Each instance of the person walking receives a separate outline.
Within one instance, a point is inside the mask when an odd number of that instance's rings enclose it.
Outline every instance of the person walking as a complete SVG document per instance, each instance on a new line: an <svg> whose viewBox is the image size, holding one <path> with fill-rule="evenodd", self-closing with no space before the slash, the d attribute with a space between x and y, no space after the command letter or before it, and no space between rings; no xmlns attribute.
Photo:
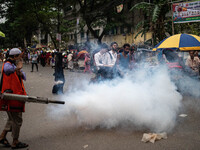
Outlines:
<svg viewBox="0 0 200 150"><path fill-rule="evenodd" d="M23 55L23 59L25 64L29 64L28 58L28 54L27 49L24 49Z"/></svg>
<svg viewBox="0 0 200 150"><path fill-rule="evenodd" d="M32 71L30 72L33 72L34 68L34 64L36 66L37 72L38 70L38 63L37 65L38 61L37 63L38 56L36 51L35 50L31 56L32 64Z"/></svg>
<svg viewBox="0 0 200 150"><path fill-rule="evenodd" d="M73 60L73 56L72 52L70 52L67 57L68 63L68 69L71 71L73 71L74 67Z"/></svg>
<svg viewBox="0 0 200 150"><path fill-rule="evenodd" d="M22 116L22 112L26 111L25 110L25 103L20 101L12 100L6 101L8 100L0 100L0 110L6 111L8 116L8 119L4 129L1 134L0 137L0 144L4 145L6 147L10 147L14 149L25 148L29 146L25 143L23 143L18 140L21 126L23 121ZM9 51L9 56L7 60L4 63L2 67L2 74L0 87L1 89L1 93L10 93L22 95L26 95L26 92L23 84L23 80L27 80L25 74L22 70L23 64L21 56L20 57L21 52L18 48L14 48ZM6 136L8 132L12 132L13 141L11 146L6 138Z"/></svg>
<svg viewBox="0 0 200 150"><path fill-rule="evenodd" d="M46 63L45 60L46 62L46 56L44 51L42 51L40 55L40 62L43 67L45 67Z"/></svg>
<svg viewBox="0 0 200 150"><path fill-rule="evenodd" d="M85 55L84 66L85 66L84 73L87 72L92 73L90 67L90 56L87 52Z"/></svg>

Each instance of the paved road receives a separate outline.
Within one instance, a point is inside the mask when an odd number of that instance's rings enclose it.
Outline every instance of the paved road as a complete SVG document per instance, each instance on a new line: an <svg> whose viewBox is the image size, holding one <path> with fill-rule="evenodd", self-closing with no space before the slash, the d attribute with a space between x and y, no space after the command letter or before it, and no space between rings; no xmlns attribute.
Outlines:
<svg viewBox="0 0 200 150"><path fill-rule="evenodd" d="M194 109L195 106L192 104L188 105L192 98L190 97L184 97L183 106L188 106L181 109L182 113L186 113L188 116L184 118L178 117L176 126L172 132L168 133L168 139L158 141L154 144L150 143L145 143L141 142L142 134L147 131L140 130L124 129L113 128L108 130L108 129L97 128L92 130L93 129L87 129L83 127L71 127L67 126L74 120L63 119L62 121L54 119L58 116L49 117L47 113L50 105L38 104L26 104L26 113L23 114L24 122L21 131L20 140L29 144L29 150L79 150L83 149L88 150L147 150L175 150L179 149L184 150L198 150L200 147L200 112L198 107ZM24 70L27 74L27 81L25 82L25 86L28 93L30 95L59 99L59 96L52 95L51 91L54 82L54 78L52 75L54 71L51 67L43 67L39 66L39 72L30 72L31 68L31 65L24 65ZM83 79L90 80L91 75L80 72L70 72L65 69L65 77L66 81L64 89L67 92L72 86L76 86L79 81ZM0 112L0 128L2 129L6 121L6 112ZM8 133L8 140L11 141L11 137ZM7 149L0 146L0 150L5 150ZM65 124L67 121L67 125Z"/></svg>

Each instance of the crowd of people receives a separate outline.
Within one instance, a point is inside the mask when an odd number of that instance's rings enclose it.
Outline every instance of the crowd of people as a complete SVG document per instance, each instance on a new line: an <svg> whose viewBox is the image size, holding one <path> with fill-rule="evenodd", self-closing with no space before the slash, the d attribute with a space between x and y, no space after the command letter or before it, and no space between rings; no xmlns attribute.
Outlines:
<svg viewBox="0 0 200 150"><path fill-rule="evenodd" d="M128 72L132 70L134 71L135 70L142 67L142 68L147 67L153 67L161 64L167 66L172 73L172 70L178 70L182 72L186 73L190 76L196 77L199 78L200 72L200 61L198 53L198 51L190 51L186 54L190 53L189 54L187 58L185 58L181 55L187 53L185 52L177 52L176 50L172 49L162 49L161 51L153 52L152 51L143 49L141 50L134 45L132 46L126 42L123 46L123 48L119 48L117 43L113 42L109 46L103 43L99 49L99 50L95 51L95 53L91 54L91 59L93 59L93 62L91 63L93 70L96 74L95 80L110 79L112 79L116 77L122 77Z"/></svg>
<svg viewBox="0 0 200 150"><path fill-rule="evenodd" d="M155 66L161 64L166 65L169 69L171 71L178 69L178 70L185 71L191 76L199 77L200 73L200 61L198 51L189 51L188 59L184 60L175 50L171 49L163 49L157 52L147 51L149 50L143 52L138 48L134 45L130 46L130 44L126 43L123 46L123 48L119 48L117 42L112 42L109 47L106 43L102 44L96 49L92 51L87 50L86 48L82 49L82 53L74 51L68 51L62 54L60 53L56 56L56 52L47 52L35 50L31 51L22 51L17 48L14 48L10 50L1 58L3 62L0 88L2 93L9 93L23 95L27 95L23 84L23 80L26 80L26 75L22 70L23 64L32 63L31 73L34 71L34 66L36 66L36 70L39 71L38 67L38 63L41 63L41 66L45 67L46 65L50 65L54 66L55 62L61 64L67 64L57 68L56 67L57 71L55 71L55 81L60 83L55 85L54 84L53 93L56 93L60 87L63 93L62 88L65 82L64 76L56 75L64 71L62 71L64 67L68 68L72 72L76 65L81 66L76 62L82 61L84 66L84 72L92 73L93 71L97 76L90 81L94 82L98 82L104 80L110 80L117 77L122 77L128 72L133 71L138 68L144 67L146 63L148 67ZM0 135L0 144L2 144L6 147L12 147L13 149L24 148L28 147L28 144L18 141L21 126L22 124L22 113L25 109L25 105L24 102L13 100L8 101L4 100L0 100L0 110L6 111L8 115L8 120L5 127ZM6 138L8 132L12 132L13 140L11 145Z"/></svg>
<svg viewBox="0 0 200 150"><path fill-rule="evenodd" d="M62 58L63 68L70 70L68 71L73 71L76 69L82 70L86 73L95 73L98 79L102 78L109 79L113 78L117 76L122 76L129 70L133 70L139 66L143 63L149 64L150 66L154 66L159 64L163 64L163 61L166 65L170 66L172 62L176 61L178 63L182 65L182 69L190 70L190 73L199 76L200 68L199 70L200 62L198 51L194 51L184 52L189 54L187 59L180 57L176 50L168 49L164 49L160 51L154 52L150 50L140 50L135 44L131 45L126 43L121 47L119 47L117 42L113 42L109 45L104 43L94 49L90 49L86 47L82 47L80 50L74 49L62 51ZM32 73L34 70L34 66L36 67L35 71L38 71L38 63L40 63L42 67L48 66L55 67L55 55L57 52L56 50L52 51L39 50L39 49L34 50L30 50L24 49L22 52L22 57L25 64L30 63L32 64L31 71ZM6 52L5 54L5 58L0 57L2 61L6 59Z"/></svg>

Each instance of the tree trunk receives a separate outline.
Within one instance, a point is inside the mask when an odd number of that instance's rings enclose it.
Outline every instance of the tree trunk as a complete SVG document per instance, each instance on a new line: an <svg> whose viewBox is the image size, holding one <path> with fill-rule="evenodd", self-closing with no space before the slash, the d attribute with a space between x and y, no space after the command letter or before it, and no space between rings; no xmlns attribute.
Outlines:
<svg viewBox="0 0 200 150"><path fill-rule="evenodd" d="M49 34L54 45L55 49L57 49L57 46L55 38L54 39L52 33L48 32L47 33Z"/></svg>

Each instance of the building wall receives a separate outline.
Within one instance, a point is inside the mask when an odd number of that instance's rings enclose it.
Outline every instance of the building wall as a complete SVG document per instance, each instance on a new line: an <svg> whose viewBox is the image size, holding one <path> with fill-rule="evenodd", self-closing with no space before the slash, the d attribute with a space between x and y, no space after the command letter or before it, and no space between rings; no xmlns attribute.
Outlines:
<svg viewBox="0 0 200 150"><path fill-rule="evenodd" d="M105 35L102 40L102 43L106 43L109 44L114 41L118 43L119 46L123 46L124 43L134 44L138 45L139 43L143 43L147 40L151 39L152 37L152 33L150 32L146 33L144 38L144 34L142 37L141 34L137 36L136 40L135 37L136 33L137 35L137 31L134 33L125 34L109 35ZM84 37L81 37L79 33L77 36L77 44L80 45L84 45L82 44L86 42L86 33L84 33ZM68 42L68 45L74 45L76 42L76 40L73 35L72 40L71 38ZM93 44L97 44L97 39L92 38L94 37L89 36L90 42L95 43Z"/></svg>
<svg viewBox="0 0 200 150"><path fill-rule="evenodd" d="M135 34L125 34L127 35L119 34L121 35L116 35L104 36L104 39L103 37L102 42L109 44L114 41L118 43L119 46L123 46L124 43L128 43L132 45L132 44L136 44L136 45L140 43L144 43L144 36L141 37L141 35L137 36L136 40L135 38ZM146 34L145 37L146 35L146 40L151 39L152 35L153 34L149 32L149 33Z"/></svg>
<svg viewBox="0 0 200 150"><path fill-rule="evenodd" d="M141 11L137 10L133 10L132 12L128 11L131 9L129 7L134 5L135 2L140 0L135 0L137 1L130 1L128 4L124 5L124 10L127 15L126 17L126 21L128 21L131 26L131 31L129 31L129 34L126 27L124 29L124 33L119 33L121 32L120 29L122 27L116 27L118 28L116 32L117 33L111 33L111 31L106 35L103 37L102 42L105 43L109 44L114 41L116 41L121 47L124 43L135 44L144 43L146 40L151 39L152 35L152 33L149 33L145 34L145 37L140 35L135 39L135 35L136 35L138 31L135 30L137 24L143 19L143 15ZM87 27L85 25L84 30L84 37L83 35L82 37L80 32L77 36L77 39L73 37L75 37L76 36L71 36L70 41L68 42L71 46L72 45L76 43L79 45L83 45L87 40L87 36L86 31L87 31ZM95 38L90 33L88 37L90 41L91 42L95 44L97 43L97 39L93 39ZM103 30L100 26L99 28L96 28L96 30L99 30L99 34L101 34Z"/></svg>

